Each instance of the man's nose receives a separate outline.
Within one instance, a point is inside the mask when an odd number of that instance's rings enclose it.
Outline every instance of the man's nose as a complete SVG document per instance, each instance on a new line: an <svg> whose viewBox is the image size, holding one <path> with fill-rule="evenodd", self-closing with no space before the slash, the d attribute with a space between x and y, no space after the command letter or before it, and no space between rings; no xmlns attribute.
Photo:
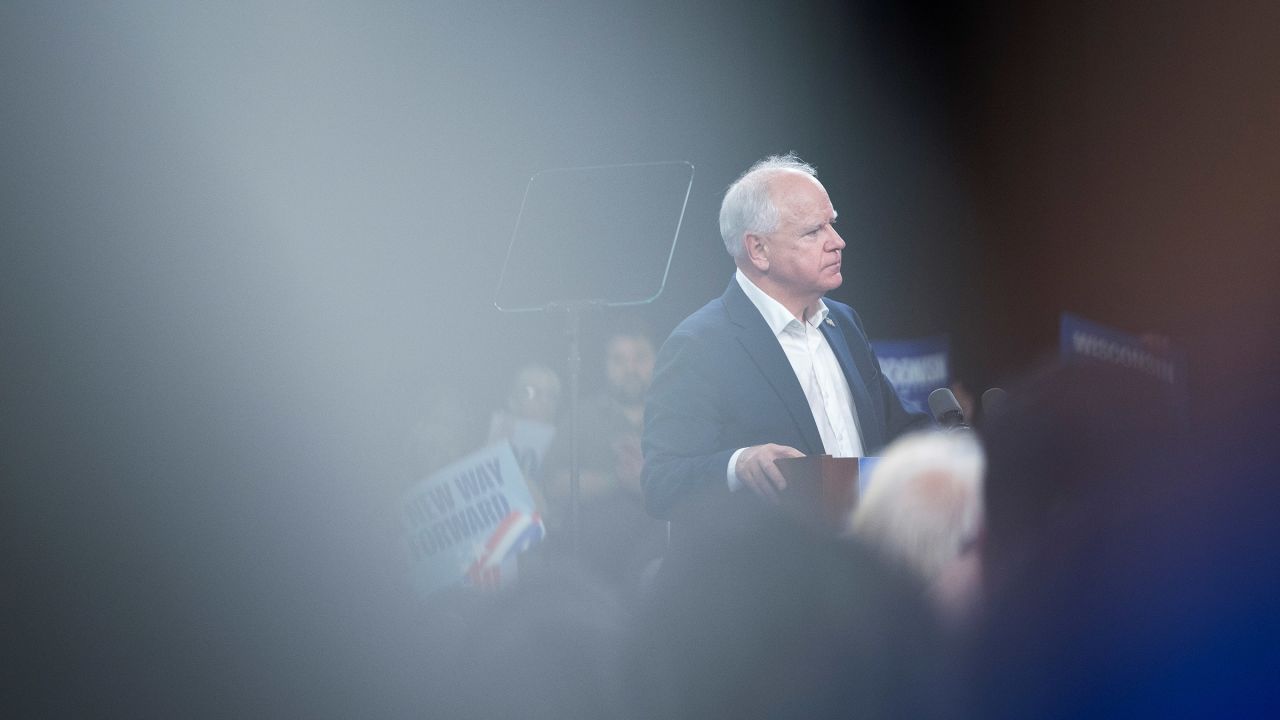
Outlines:
<svg viewBox="0 0 1280 720"><path fill-rule="evenodd" d="M846 245L845 241L834 228L831 228L832 244L831 248L833 251L838 250L842 250Z"/></svg>

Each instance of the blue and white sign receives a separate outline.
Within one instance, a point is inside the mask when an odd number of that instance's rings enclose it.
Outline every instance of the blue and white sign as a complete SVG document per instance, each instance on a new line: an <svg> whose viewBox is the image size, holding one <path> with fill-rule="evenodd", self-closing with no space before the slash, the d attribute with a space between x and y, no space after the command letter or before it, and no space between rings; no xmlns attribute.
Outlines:
<svg viewBox="0 0 1280 720"><path fill-rule="evenodd" d="M411 583L422 596L447 587L467 585L489 588L504 586L514 580L515 556L543 539L545 531L531 494L509 443L500 442L473 453L418 482L404 494L401 505L401 523L408 551Z"/></svg>
<svg viewBox="0 0 1280 720"><path fill-rule="evenodd" d="M928 396L934 389L950 386L949 357L949 338L945 334L931 337L903 340L879 340L871 342L882 371L898 393L907 411L928 412Z"/></svg>
<svg viewBox="0 0 1280 720"><path fill-rule="evenodd" d="M491 418L488 443L496 443L504 440L509 441L520 468L525 478L532 482L537 482L545 456L556 434L556 428L553 424L513 416L508 411L497 411Z"/></svg>
<svg viewBox="0 0 1280 720"><path fill-rule="evenodd" d="M1060 328L1060 353L1063 363L1098 362L1126 368L1149 375L1169 385L1172 405L1185 421L1188 408L1186 356L1182 351L1096 323L1068 313L1063 313Z"/></svg>
<svg viewBox="0 0 1280 720"><path fill-rule="evenodd" d="M1141 338L1084 319L1069 313L1063 313L1060 332L1060 350L1062 360L1066 363L1078 362L1082 360L1100 362L1132 369L1152 376L1174 387L1183 388L1186 381L1186 360L1181 352L1171 348L1156 348Z"/></svg>

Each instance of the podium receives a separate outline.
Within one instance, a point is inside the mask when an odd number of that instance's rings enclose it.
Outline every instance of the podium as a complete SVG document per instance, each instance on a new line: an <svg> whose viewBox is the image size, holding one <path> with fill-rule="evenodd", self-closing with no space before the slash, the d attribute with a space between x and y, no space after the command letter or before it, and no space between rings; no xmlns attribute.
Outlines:
<svg viewBox="0 0 1280 720"><path fill-rule="evenodd" d="M865 458L838 458L827 455L797 457L776 460L776 465L787 481L787 488L780 494L781 508L799 521L825 533L838 535L844 531L848 519L858 503L860 484L860 462Z"/></svg>

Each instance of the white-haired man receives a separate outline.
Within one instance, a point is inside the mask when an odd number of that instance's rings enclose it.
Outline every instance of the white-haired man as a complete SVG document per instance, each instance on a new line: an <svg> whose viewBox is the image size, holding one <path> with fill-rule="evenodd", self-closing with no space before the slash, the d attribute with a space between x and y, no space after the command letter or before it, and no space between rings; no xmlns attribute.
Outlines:
<svg viewBox="0 0 1280 720"><path fill-rule="evenodd" d="M673 520L673 537L682 533L679 523L697 524L688 507L719 508L723 496L775 498L787 485L774 462L780 458L819 454L854 457L873 453L902 433L929 423L928 417L908 413L880 369L856 314L846 305L822 298L841 284L844 241L835 228L836 212L813 168L792 155L762 159L727 189L720 212L721 235L738 269L724 294L682 321L660 349L645 415L643 484L650 513ZM696 500L714 498L710 505Z"/></svg>
<svg viewBox="0 0 1280 720"><path fill-rule="evenodd" d="M914 434L893 442L871 472L866 491L849 521L849 532L880 548L886 555L917 573L925 582L944 617L958 621L971 614L979 593L981 568L978 544L983 525L982 482L986 465L982 448L972 434L931 432Z"/></svg>

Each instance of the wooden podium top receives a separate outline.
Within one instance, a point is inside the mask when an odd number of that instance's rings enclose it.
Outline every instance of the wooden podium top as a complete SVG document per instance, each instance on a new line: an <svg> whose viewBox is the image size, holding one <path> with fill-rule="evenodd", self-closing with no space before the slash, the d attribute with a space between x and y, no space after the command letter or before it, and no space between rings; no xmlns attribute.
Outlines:
<svg viewBox="0 0 1280 720"><path fill-rule="evenodd" d="M803 520L817 525L820 529L835 534L843 533L849 516L857 505L858 489L859 458L837 458L827 455L777 459L776 464L787 482L787 487L781 495L783 508L797 514Z"/></svg>

